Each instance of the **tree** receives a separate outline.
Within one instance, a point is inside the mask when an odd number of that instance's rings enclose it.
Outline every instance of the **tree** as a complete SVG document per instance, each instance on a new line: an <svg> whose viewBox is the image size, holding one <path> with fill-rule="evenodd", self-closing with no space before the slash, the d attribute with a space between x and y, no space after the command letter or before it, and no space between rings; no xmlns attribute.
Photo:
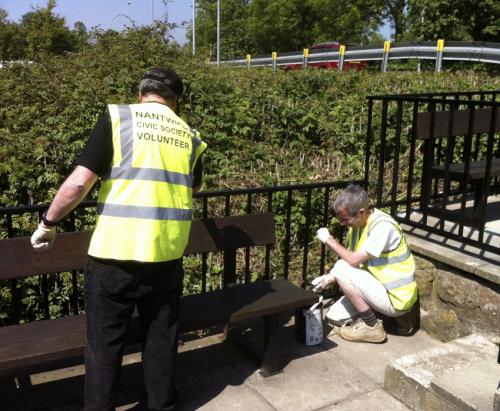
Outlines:
<svg viewBox="0 0 500 411"><path fill-rule="evenodd" d="M409 7L409 18L411 22L411 32L415 38L426 40L434 40L440 38L451 40L487 41L500 42L500 2L496 0L412 0Z"/></svg>
<svg viewBox="0 0 500 411"><path fill-rule="evenodd" d="M382 16L381 0L347 0L335 3L329 0L221 0L221 50L226 58L247 53L268 53L272 51L281 52L299 50L312 44L325 41L340 41L346 43L360 43L368 41L375 33L380 23ZM197 9L196 32L198 48L213 49L216 41L216 0L199 0Z"/></svg>
<svg viewBox="0 0 500 411"><path fill-rule="evenodd" d="M75 33L70 31L66 24L65 19L53 13L56 4L56 0L48 0L46 8L36 8L22 16L20 29L24 36L26 43L25 54L27 58L33 59L41 52L47 52L51 54L62 54L69 51L76 51L78 44L78 40Z"/></svg>
<svg viewBox="0 0 500 411"><path fill-rule="evenodd" d="M389 21L391 27L394 31L393 37L394 41L400 40L402 36L406 34L408 27L408 18L407 14L410 0L383 0L383 18L387 21Z"/></svg>
<svg viewBox="0 0 500 411"><path fill-rule="evenodd" d="M379 26L382 20L382 0L347 0L340 2L333 2L329 0L308 0L314 15L313 34L313 42L326 41L338 41L345 44L354 43L364 43L369 42L376 33Z"/></svg>
<svg viewBox="0 0 500 411"><path fill-rule="evenodd" d="M19 26L11 22L7 19L8 15L6 11L0 8L0 60L16 60L21 58L24 56L25 42Z"/></svg>
<svg viewBox="0 0 500 411"><path fill-rule="evenodd" d="M243 54L249 51L249 44L253 43L248 28L248 0L221 0L220 48L225 57L232 57ZM197 5L196 30L196 40L198 50L207 54L213 56L217 40L217 0L199 0ZM192 26L189 26L187 37L192 42Z"/></svg>

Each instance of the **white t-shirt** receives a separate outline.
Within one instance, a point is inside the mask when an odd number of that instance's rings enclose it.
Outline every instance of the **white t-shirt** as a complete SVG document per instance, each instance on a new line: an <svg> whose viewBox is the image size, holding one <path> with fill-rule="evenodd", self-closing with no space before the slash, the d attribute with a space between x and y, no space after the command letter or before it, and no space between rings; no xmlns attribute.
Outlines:
<svg viewBox="0 0 500 411"><path fill-rule="evenodd" d="M374 257L378 258L384 252L392 251L397 248L401 240L401 236L399 232L393 224L386 221L381 221L375 225L362 246L361 245L360 251L364 251Z"/></svg>

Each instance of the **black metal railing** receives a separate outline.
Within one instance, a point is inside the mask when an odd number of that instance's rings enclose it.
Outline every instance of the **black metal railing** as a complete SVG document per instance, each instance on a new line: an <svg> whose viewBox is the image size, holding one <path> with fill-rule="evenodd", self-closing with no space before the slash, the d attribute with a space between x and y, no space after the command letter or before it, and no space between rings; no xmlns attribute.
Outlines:
<svg viewBox="0 0 500 411"><path fill-rule="evenodd" d="M500 103L498 99L499 91L484 91L482 92L410 94L406 95L374 96L368 97L368 125L365 152L365 178L369 188L375 192L377 206L390 208L390 212L399 221L409 225L493 252L500 252L500 244L492 243L485 236L485 229L493 193L498 193L500 168ZM450 231L449 221L455 223Z"/></svg>
<svg viewBox="0 0 500 411"><path fill-rule="evenodd" d="M237 260L237 282L247 282L262 278L285 278L304 288L311 276L323 272L328 261L324 246L314 239L315 230L322 226L332 227L336 235L342 235L340 227L335 220L331 201L339 190L345 187L350 182L343 181L282 186L199 192L194 195L194 218L205 218L268 212L274 213L276 224L276 246L255 250L246 249L239 252ZM81 272L57 273L19 280L0 281L0 288L6 290L10 298L0 297L1 324L80 313L83 311L82 280ZM186 258L185 270L189 280L186 289L187 293L205 292L222 286L223 258L215 253ZM0 229L9 237L30 235L46 205L0 208ZM84 202L63 221L62 230L69 231L92 229L96 202ZM32 306L27 308L24 303L34 295ZM63 302L63 308L54 308L57 302ZM352 181L362 185L364 181Z"/></svg>

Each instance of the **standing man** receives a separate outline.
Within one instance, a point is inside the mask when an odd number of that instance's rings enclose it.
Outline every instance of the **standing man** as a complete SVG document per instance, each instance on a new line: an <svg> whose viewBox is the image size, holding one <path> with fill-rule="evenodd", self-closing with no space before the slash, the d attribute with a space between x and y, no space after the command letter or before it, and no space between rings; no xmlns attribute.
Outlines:
<svg viewBox="0 0 500 411"><path fill-rule="evenodd" d="M337 283L344 294L329 310L326 317L336 325L342 325L339 332L343 339L351 341L379 343L385 341L386 335L381 319L377 319L372 309L390 317L399 317L408 312L417 300L417 288L414 276L415 268L413 257L405 241L402 230L392 217L377 209L370 208L367 194L360 186L350 185L338 195L333 206L341 225L348 225L346 248L331 236L327 228L320 228L317 232L317 238L337 254L339 259L330 272L313 280L314 292L320 292L329 285Z"/></svg>
<svg viewBox="0 0 500 411"><path fill-rule="evenodd" d="M175 408L176 396L174 382L178 335L178 311L183 279L182 256L188 241L192 216L192 194L201 185L201 155L207 146L199 137L199 133L191 128L178 116L179 100L183 90L182 80L173 70L154 68L145 74L139 85L139 104L121 105L109 105L105 114L99 118L83 151L77 161L77 166L60 188L31 239L33 247L38 250L48 249L55 240L57 223L80 203L100 176L101 182L97 209L98 217L88 253L90 257L85 269L85 288L87 327L85 394L85 409L94 411L115 410L115 395L120 373L125 337L134 308L137 304L144 339L142 358L147 409L168 410Z"/></svg>

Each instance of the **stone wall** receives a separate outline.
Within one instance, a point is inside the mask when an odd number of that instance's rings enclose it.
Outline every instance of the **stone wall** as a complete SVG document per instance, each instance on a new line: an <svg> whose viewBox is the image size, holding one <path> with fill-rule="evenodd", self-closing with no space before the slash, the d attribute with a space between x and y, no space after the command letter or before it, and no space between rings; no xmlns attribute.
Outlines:
<svg viewBox="0 0 500 411"><path fill-rule="evenodd" d="M478 333L491 338L500 335L500 286L496 283L486 280L466 271L438 261L429 257L425 254L420 254L413 250L417 267L416 273L422 311L421 328L430 334L445 342L474 333Z"/></svg>

